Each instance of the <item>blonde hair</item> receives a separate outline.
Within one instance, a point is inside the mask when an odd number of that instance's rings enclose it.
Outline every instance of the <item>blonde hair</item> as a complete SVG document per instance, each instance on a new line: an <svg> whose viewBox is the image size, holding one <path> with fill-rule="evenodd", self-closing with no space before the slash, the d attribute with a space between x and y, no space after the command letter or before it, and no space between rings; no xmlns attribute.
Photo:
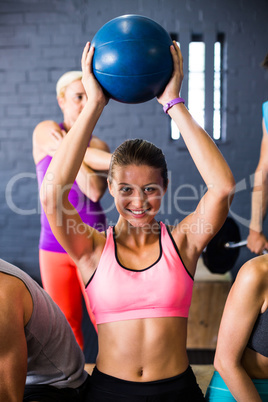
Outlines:
<svg viewBox="0 0 268 402"><path fill-rule="evenodd" d="M82 71L71 71L64 73L58 80L56 86L56 91L57 97L64 96L65 90L68 85L77 80L81 80L82 78Z"/></svg>

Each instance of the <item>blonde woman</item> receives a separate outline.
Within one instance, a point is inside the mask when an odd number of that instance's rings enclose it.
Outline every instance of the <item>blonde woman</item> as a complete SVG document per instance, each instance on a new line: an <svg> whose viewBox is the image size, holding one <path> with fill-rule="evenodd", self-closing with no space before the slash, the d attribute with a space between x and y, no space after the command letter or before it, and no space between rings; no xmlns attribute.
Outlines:
<svg viewBox="0 0 268 402"><path fill-rule="evenodd" d="M82 293L85 297L84 287L81 280L80 274L75 264L54 236L44 212L42 208L41 213L41 230L39 248L40 271L43 285L45 289L62 310L72 328L79 346L83 349L84 345L82 329ZM33 157L35 161L39 188L54 154L82 111L87 101L87 96L82 81L82 71L69 71L61 76L56 85L57 100L63 114L63 121L59 123L52 121L44 121L38 124L33 133ZM100 201L107 187L106 174L109 166L110 156L108 144L93 135L89 141L83 161L73 184L69 183L66 187L71 188L69 196L70 201L78 211L83 222L92 225L95 229L103 231L106 227L106 219ZM87 298L84 297L91 320L95 326L95 320L92 314ZM69 232L74 230L70 219Z"/></svg>

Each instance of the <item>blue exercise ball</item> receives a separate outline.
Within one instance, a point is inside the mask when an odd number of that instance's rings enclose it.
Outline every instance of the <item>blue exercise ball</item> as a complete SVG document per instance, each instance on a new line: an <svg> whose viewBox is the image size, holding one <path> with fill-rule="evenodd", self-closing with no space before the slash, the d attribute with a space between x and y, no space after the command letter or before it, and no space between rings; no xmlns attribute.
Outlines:
<svg viewBox="0 0 268 402"><path fill-rule="evenodd" d="M138 103L145 102L161 94L169 80L173 70L173 62L170 50L172 43L170 36L164 28L150 18L138 15L124 15L109 21L97 32L92 41L92 45L95 49L93 60L93 72L96 78L109 97L117 101L125 103Z"/></svg>

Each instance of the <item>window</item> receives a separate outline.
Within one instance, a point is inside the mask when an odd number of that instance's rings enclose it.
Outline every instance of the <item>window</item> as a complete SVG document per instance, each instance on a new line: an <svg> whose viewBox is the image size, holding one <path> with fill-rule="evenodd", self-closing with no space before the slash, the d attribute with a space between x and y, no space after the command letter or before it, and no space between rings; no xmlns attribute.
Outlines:
<svg viewBox="0 0 268 402"><path fill-rule="evenodd" d="M220 140L223 138L222 127L222 96L223 88L222 84L223 68L223 35L218 34L216 40L213 44L213 72L206 70L206 64L207 54L206 43L203 39L202 35L192 35L188 50L188 91L187 95L188 101L188 107L190 112L197 122L211 134L214 140ZM171 119L171 137L174 141L180 138L180 132L175 124ZM214 94L210 106L206 105L206 101L212 94L206 93L206 86L211 87L210 92ZM209 126L210 119L212 122ZM211 85L208 84L211 80ZM207 90L209 93L209 88Z"/></svg>
<svg viewBox="0 0 268 402"><path fill-rule="evenodd" d="M205 122L205 43L202 41L197 39L189 44L189 56L188 87L188 107L192 115L199 124L204 128Z"/></svg>
<svg viewBox="0 0 268 402"><path fill-rule="evenodd" d="M220 35L214 45L214 93L213 116L213 139L218 140L222 138L222 123L221 119L222 111L222 57L222 49L223 39Z"/></svg>

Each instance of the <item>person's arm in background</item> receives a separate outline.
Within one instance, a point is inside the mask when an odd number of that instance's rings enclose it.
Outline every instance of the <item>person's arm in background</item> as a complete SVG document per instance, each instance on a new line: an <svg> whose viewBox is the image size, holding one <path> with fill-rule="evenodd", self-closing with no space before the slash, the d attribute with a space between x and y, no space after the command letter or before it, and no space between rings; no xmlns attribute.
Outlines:
<svg viewBox="0 0 268 402"><path fill-rule="evenodd" d="M44 157L48 155L53 157L60 144L66 133L65 131L61 129L59 125L54 121L50 120L46 120L39 123L35 128L33 132L32 143L33 157L35 164L39 163Z"/></svg>
<svg viewBox="0 0 268 402"><path fill-rule="evenodd" d="M107 170L108 172L111 156L108 145L103 141L98 138L93 136L90 145L87 149L85 157L77 176L76 181L82 192L93 201L99 201L106 190L107 186ZM36 164L47 155L52 156L53 157L66 134L55 121L43 121L37 125L33 133L33 156Z"/></svg>
<svg viewBox="0 0 268 402"><path fill-rule="evenodd" d="M0 272L1 277L0 294L0 303L1 307L0 312L0 401L11 402L21 402L23 398L27 371L27 344L24 329L26 317L29 319L30 311L32 307L32 303L30 294L24 294L29 291L23 290L22 282ZM27 308L28 312L25 311L25 305L26 301L28 306Z"/></svg>
<svg viewBox="0 0 268 402"><path fill-rule="evenodd" d="M95 170L100 171L108 171L111 159L111 155L108 145L99 139L97 139L93 137L91 141L92 145L92 146L88 147L86 153L85 152L84 162L90 167ZM94 147L95 143L96 139L100 143L100 146L97 148Z"/></svg>
<svg viewBox="0 0 268 402"><path fill-rule="evenodd" d="M262 230L263 221L267 210L268 190L268 134L266 129L264 119L262 123L263 131L263 136L261 146L260 156L257 168L256 168L254 180L254 186L252 195L251 218L249 234L247 241L247 245L250 250L251 251L257 254L262 254L263 250L268 248L268 241Z"/></svg>
<svg viewBox="0 0 268 402"><path fill-rule="evenodd" d="M261 402L261 399L251 379L244 368L242 362L245 349L257 318L263 307L265 308L265 288L261 266L258 266L258 259L265 256L257 257L249 261L240 269L228 296L221 321L218 338L214 362L214 366L223 379L236 401L241 402Z"/></svg>
<svg viewBox="0 0 268 402"><path fill-rule="evenodd" d="M76 181L79 187L84 194L93 201L99 201L104 194L107 188L107 174L109 167L111 156L110 151L108 146L105 142L94 136L93 136L90 142L90 144L86 151L84 159L77 176Z"/></svg>

